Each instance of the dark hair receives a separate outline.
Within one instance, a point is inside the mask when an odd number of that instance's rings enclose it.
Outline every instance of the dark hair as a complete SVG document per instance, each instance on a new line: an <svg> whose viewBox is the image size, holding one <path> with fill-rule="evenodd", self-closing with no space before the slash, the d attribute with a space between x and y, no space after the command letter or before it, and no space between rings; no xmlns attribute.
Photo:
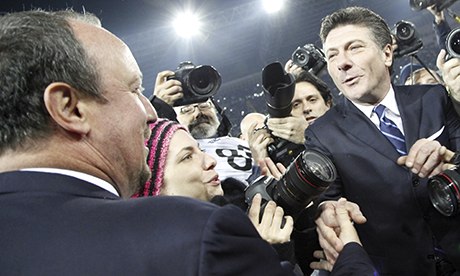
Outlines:
<svg viewBox="0 0 460 276"><path fill-rule="evenodd" d="M374 41L383 49L388 44L392 44L391 30L383 18L374 12L366 8L360 7L349 7L347 8L341 9L323 18L322 20L320 32L320 37L323 44L331 30L344 25L357 25L368 28L372 32Z"/></svg>
<svg viewBox="0 0 460 276"><path fill-rule="evenodd" d="M307 82L313 85L320 93L326 105L329 101L332 105L332 95L330 90L326 83L320 79L309 72L305 71L301 71L300 73L295 76L295 81L296 83L303 82Z"/></svg>
<svg viewBox="0 0 460 276"><path fill-rule="evenodd" d="M68 17L49 12L38 10L6 14L0 17L0 138L0 155L8 148L14 150L20 148L24 149L29 146L33 146L33 142L38 139L48 137L55 126L44 105L43 94L47 86L54 82L62 82L67 83L83 95L104 101L103 97L99 88L99 77L94 62L90 60L82 46L75 36L68 22Z"/></svg>

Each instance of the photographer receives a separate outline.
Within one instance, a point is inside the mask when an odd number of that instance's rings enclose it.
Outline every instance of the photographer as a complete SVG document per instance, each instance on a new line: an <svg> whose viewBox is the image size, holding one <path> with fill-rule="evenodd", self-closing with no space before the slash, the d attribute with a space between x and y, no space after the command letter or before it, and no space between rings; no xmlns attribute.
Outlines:
<svg viewBox="0 0 460 276"><path fill-rule="evenodd" d="M161 72L157 75L152 103L158 111L159 117L167 118L178 122L187 127L193 138L197 139L202 149L218 161L215 169L223 180L223 188L229 196L235 190L243 189L248 184L247 180L252 172L252 167L253 163L250 150L247 142L236 137L232 137L228 136L228 132L231 127L230 123L223 113L218 111L218 107L212 99L205 95L213 95L217 93L220 86L220 78L216 70L209 70L210 66L185 67L186 71L192 68L208 68L199 76L195 75L194 78L201 78L202 83L210 82L209 91L194 91L199 89L193 83L190 77L184 76L183 70L184 64L188 66L192 63L183 62L175 72L166 70ZM177 105L177 101L189 103L182 105Z"/></svg>
<svg viewBox="0 0 460 276"><path fill-rule="evenodd" d="M324 82L310 73L305 71L296 65L289 66L292 62L291 60L286 63L287 72L293 72L295 77L295 85L294 96L292 100L292 109L289 116L282 118L268 118L267 123L268 130L259 128L257 130L254 125L248 133L248 140L251 150L253 158L256 162L268 156L267 148L267 144L272 141L274 136L284 139L295 144L303 145L304 141L304 132L307 127L329 110L332 105L332 98L330 90ZM290 163L284 163L285 167Z"/></svg>
<svg viewBox="0 0 460 276"><path fill-rule="evenodd" d="M174 76L174 72L169 70L165 70L157 74L154 90L153 96L151 99L151 103L155 108L159 117L177 121L176 113L172 108L174 102L184 97L182 87L180 81L170 78Z"/></svg>

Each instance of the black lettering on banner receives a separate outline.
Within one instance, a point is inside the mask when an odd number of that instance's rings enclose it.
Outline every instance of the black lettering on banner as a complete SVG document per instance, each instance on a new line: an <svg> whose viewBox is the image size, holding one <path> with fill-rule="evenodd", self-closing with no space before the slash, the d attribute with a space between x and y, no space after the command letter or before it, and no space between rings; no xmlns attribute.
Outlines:
<svg viewBox="0 0 460 276"><path fill-rule="evenodd" d="M229 165L236 170L245 171L251 170L252 166L252 156L249 148L238 144L237 149L216 149L216 154L221 157L226 158ZM243 161L243 166L238 165L234 160Z"/></svg>

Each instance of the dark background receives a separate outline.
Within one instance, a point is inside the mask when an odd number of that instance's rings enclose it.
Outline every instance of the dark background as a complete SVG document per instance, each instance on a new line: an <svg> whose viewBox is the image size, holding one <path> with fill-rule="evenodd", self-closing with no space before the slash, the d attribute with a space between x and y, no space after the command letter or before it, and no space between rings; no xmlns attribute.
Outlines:
<svg viewBox="0 0 460 276"><path fill-rule="evenodd" d="M89 11L97 15L102 21L103 26L121 38L128 44L137 60L144 75L145 95L151 95L157 72L167 69L174 70L181 61L191 60L195 65L206 64L213 65L222 75L222 86L216 97L222 107L227 108L226 113L235 126L232 133L237 134L239 121L245 113L256 111L265 113L264 101L259 83L261 82L261 68L274 61L286 62L297 47L309 43L321 46L318 35L321 18L340 8L351 6L362 6L367 7L382 15L391 27L399 20L406 20L412 22L423 39L424 47L418 54L422 61L431 67L435 66L436 55L439 51L432 28L433 16L426 10L416 12L410 9L409 0L287 0L283 9L278 14L267 14L263 8L260 0L191 0L187 1L167 0L107 0L53 1L49 0L25 1L1 0L0 5L0 13L38 8L53 10L72 7L76 11ZM175 12L184 7L191 7L200 13L205 25L203 35L188 41L178 37L171 25ZM395 73L399 73L400 67L410 61L408 57L395 60ZM450 27L455 28L459 24L446 14ZM460 1L450 7L456 13L460 13ZM326 72L320 74L324 80L334 87Z"/></svg>

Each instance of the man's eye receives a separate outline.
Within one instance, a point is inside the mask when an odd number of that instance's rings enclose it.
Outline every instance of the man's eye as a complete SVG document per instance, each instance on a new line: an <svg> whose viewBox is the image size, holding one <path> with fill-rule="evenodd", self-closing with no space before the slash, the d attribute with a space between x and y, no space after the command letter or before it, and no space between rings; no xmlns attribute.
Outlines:
<svg viewBox="0 0 460 276"><path fill-rule="evenodd" d="M140 86L141 87L137 87L137 88L133 90L133 93L138 94L142 94L144 90L144 87Z"/></svg>

